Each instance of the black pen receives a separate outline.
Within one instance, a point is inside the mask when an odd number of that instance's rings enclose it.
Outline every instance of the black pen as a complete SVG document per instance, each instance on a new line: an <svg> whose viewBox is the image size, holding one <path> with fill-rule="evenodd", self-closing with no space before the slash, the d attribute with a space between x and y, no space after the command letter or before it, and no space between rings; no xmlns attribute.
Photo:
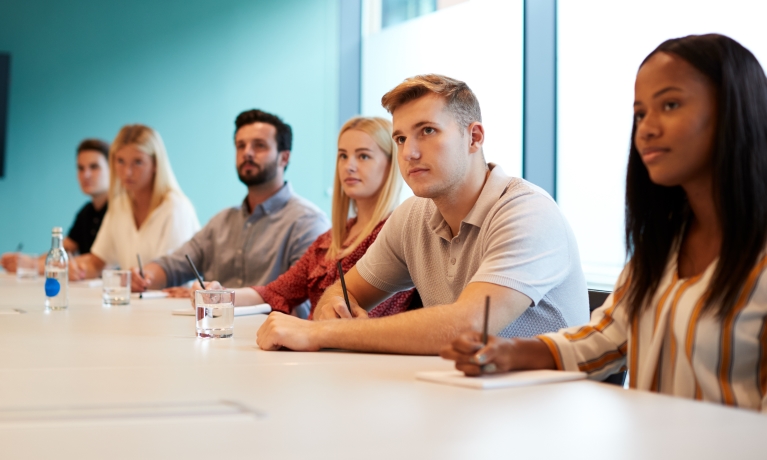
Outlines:
<svg viewBox="0 0 767 460"><path fill-rule="evenodd" d="M141 259L140 254L137 253L137 257L138 263L139 273L142 278L144 278L143 266L142 263ZM142 299L143 297L143 293L142 291L139 295L139 298Z"/></svg>
<svg viewBox="0 0 767 460"><path fill-rule="evenodd" d="M350 304L347 290L345 282L344 275L340 259L337 263L337 267L341 283L345 301L347 307L349 311L351 316L354 317Z"/></svg>
<svg viewBox="0 0 767 460"><path fill-rule="evenodd" d="M482 335L482 342L486 347L488 340L488 323L490 303L490 297L486 295L485 304L484 323Z"/></svg>
<svg viewBox="0 0 767 460"><path fill-rule="evenodd" d="M185 256L189 264L196 276L203 290L205 290L205 286L202 278L188 254L185 255Z"/></svg>

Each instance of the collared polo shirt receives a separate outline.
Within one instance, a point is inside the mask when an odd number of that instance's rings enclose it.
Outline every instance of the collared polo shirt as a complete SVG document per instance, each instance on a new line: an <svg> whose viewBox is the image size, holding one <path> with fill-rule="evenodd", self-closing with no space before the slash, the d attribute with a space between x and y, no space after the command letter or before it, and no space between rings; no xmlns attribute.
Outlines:
<svg viewBox="0 0 767 460"><path fill-rule="evenodd" d="M329 228L329 223L323 212L313 204L294 193L291 186L287 182L279 191L250 212L246 197L240 206L223 210L211 219L207 225L176 251L155 261L162 267L166 274L169 286L177 286L194 279L194 275L185 258L188 253L205 280L218 280L223 286L234 288L256 285L262 286L271 282L297 262L314 240Z"/></svg>
<svg viewBox="0 0 767 460"><path fill-rule="evenodd" d="M454 303L470 282L485 282L507 287L523 293L533 301L529 309L503 329L499 335L528 337L573 325L585 324L589 318L587 290L575 238L565 218L554 201L545 191L522 179L507 177L499 166L490 163L490 172L476 203L461 223L459 233L455 236L431 199L412 197L394 211L376 240L356 265L361 276L374 287L387 292L394 292L417 287L425 307Z"/></svg>

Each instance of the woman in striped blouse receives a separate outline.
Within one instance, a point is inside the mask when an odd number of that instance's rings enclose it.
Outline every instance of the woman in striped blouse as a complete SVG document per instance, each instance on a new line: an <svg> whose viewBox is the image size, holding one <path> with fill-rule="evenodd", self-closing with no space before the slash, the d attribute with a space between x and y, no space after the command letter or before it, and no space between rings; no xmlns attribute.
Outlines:
<svg viewBox="0 0 767 460"><path fill-rule="evenodd" d="M600 379L627 367L632 388L737 406L767 412L767 250L767 79L755 56L735 41L722 35L703 35L667 40L643 61L635 82L634 122L627 174L626 207L626 242L630 259L618 281L614 293L595 311L589 324L530 339L491 339L484 348L477 334L466 334L444 349L441 356L456 361L456 367L469 375L521 369L556 369L587 372L590 378Z"/></svg>

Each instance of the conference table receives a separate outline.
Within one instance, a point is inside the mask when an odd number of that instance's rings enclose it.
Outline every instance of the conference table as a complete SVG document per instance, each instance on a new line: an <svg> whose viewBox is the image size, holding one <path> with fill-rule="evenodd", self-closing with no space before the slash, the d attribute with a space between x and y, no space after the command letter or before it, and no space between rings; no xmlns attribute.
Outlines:
<svg viewBox="0 0 767 460"><path fill-rule="evenodd" d="M336 350L309 353L286 351L268 352L258 349L254 338L266 315L236 316L233 338L213 340L195 338L195 317L171 315L172 310L189 306L186 299L132 299L130 306L103 306L98 283L70 283L68 310L45 311L42 279L24 281L0 272L0 459L52 458L65 459L176 458L193 459L288 458L419 458L464 459L500 458L677 459L767 459L767 416L755 412L626 389L588 380L514 388L481 390L430 383L414 378L419 371L452 369L451 364L438 357L356 353Z"/></svg>

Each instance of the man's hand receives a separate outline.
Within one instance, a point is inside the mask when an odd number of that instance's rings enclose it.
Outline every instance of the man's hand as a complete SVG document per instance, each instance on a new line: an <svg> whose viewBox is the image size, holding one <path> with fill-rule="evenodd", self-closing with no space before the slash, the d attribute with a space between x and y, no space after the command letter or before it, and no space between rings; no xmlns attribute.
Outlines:
<svg viewBox="0 0 767 460"><path fill-rule="evenodd" d="M345 300L343 296L339 297L338 296L328 297L326 302L316 308L312 315L312 319L317 321L337 319L341 318L346 319L358 318L363 319L368 318L368 312L357 304L350 294L350 304L354 316L351 315L349 310L346 305Z"/></svg>
<svg viewBox="0 0 767 460"><path fill-rule="evenodd" d="M199 290L203 290L203 288L198 281L194 281L190 288L186 288L186 295L182 296L178 296L170 295L172 297L189 297L193 308L195 305L195 291ZM204 290L220 290L224 289L222 285L217 281L206 281ZM168 292L170 289L165 289L164 291ZM172 289L177 289L175 288L169 288Z"/></svg>
<svg viewBox="0 0 767 460"><path fill-rule="evenodd" d="M272 312L259 329L257 333L257 344L262 350L273 351L284 347L296 351L316 351L321 348L319 342L318 335L322 324L317 322L300 319L295 317L278 312Z"/></svg>

